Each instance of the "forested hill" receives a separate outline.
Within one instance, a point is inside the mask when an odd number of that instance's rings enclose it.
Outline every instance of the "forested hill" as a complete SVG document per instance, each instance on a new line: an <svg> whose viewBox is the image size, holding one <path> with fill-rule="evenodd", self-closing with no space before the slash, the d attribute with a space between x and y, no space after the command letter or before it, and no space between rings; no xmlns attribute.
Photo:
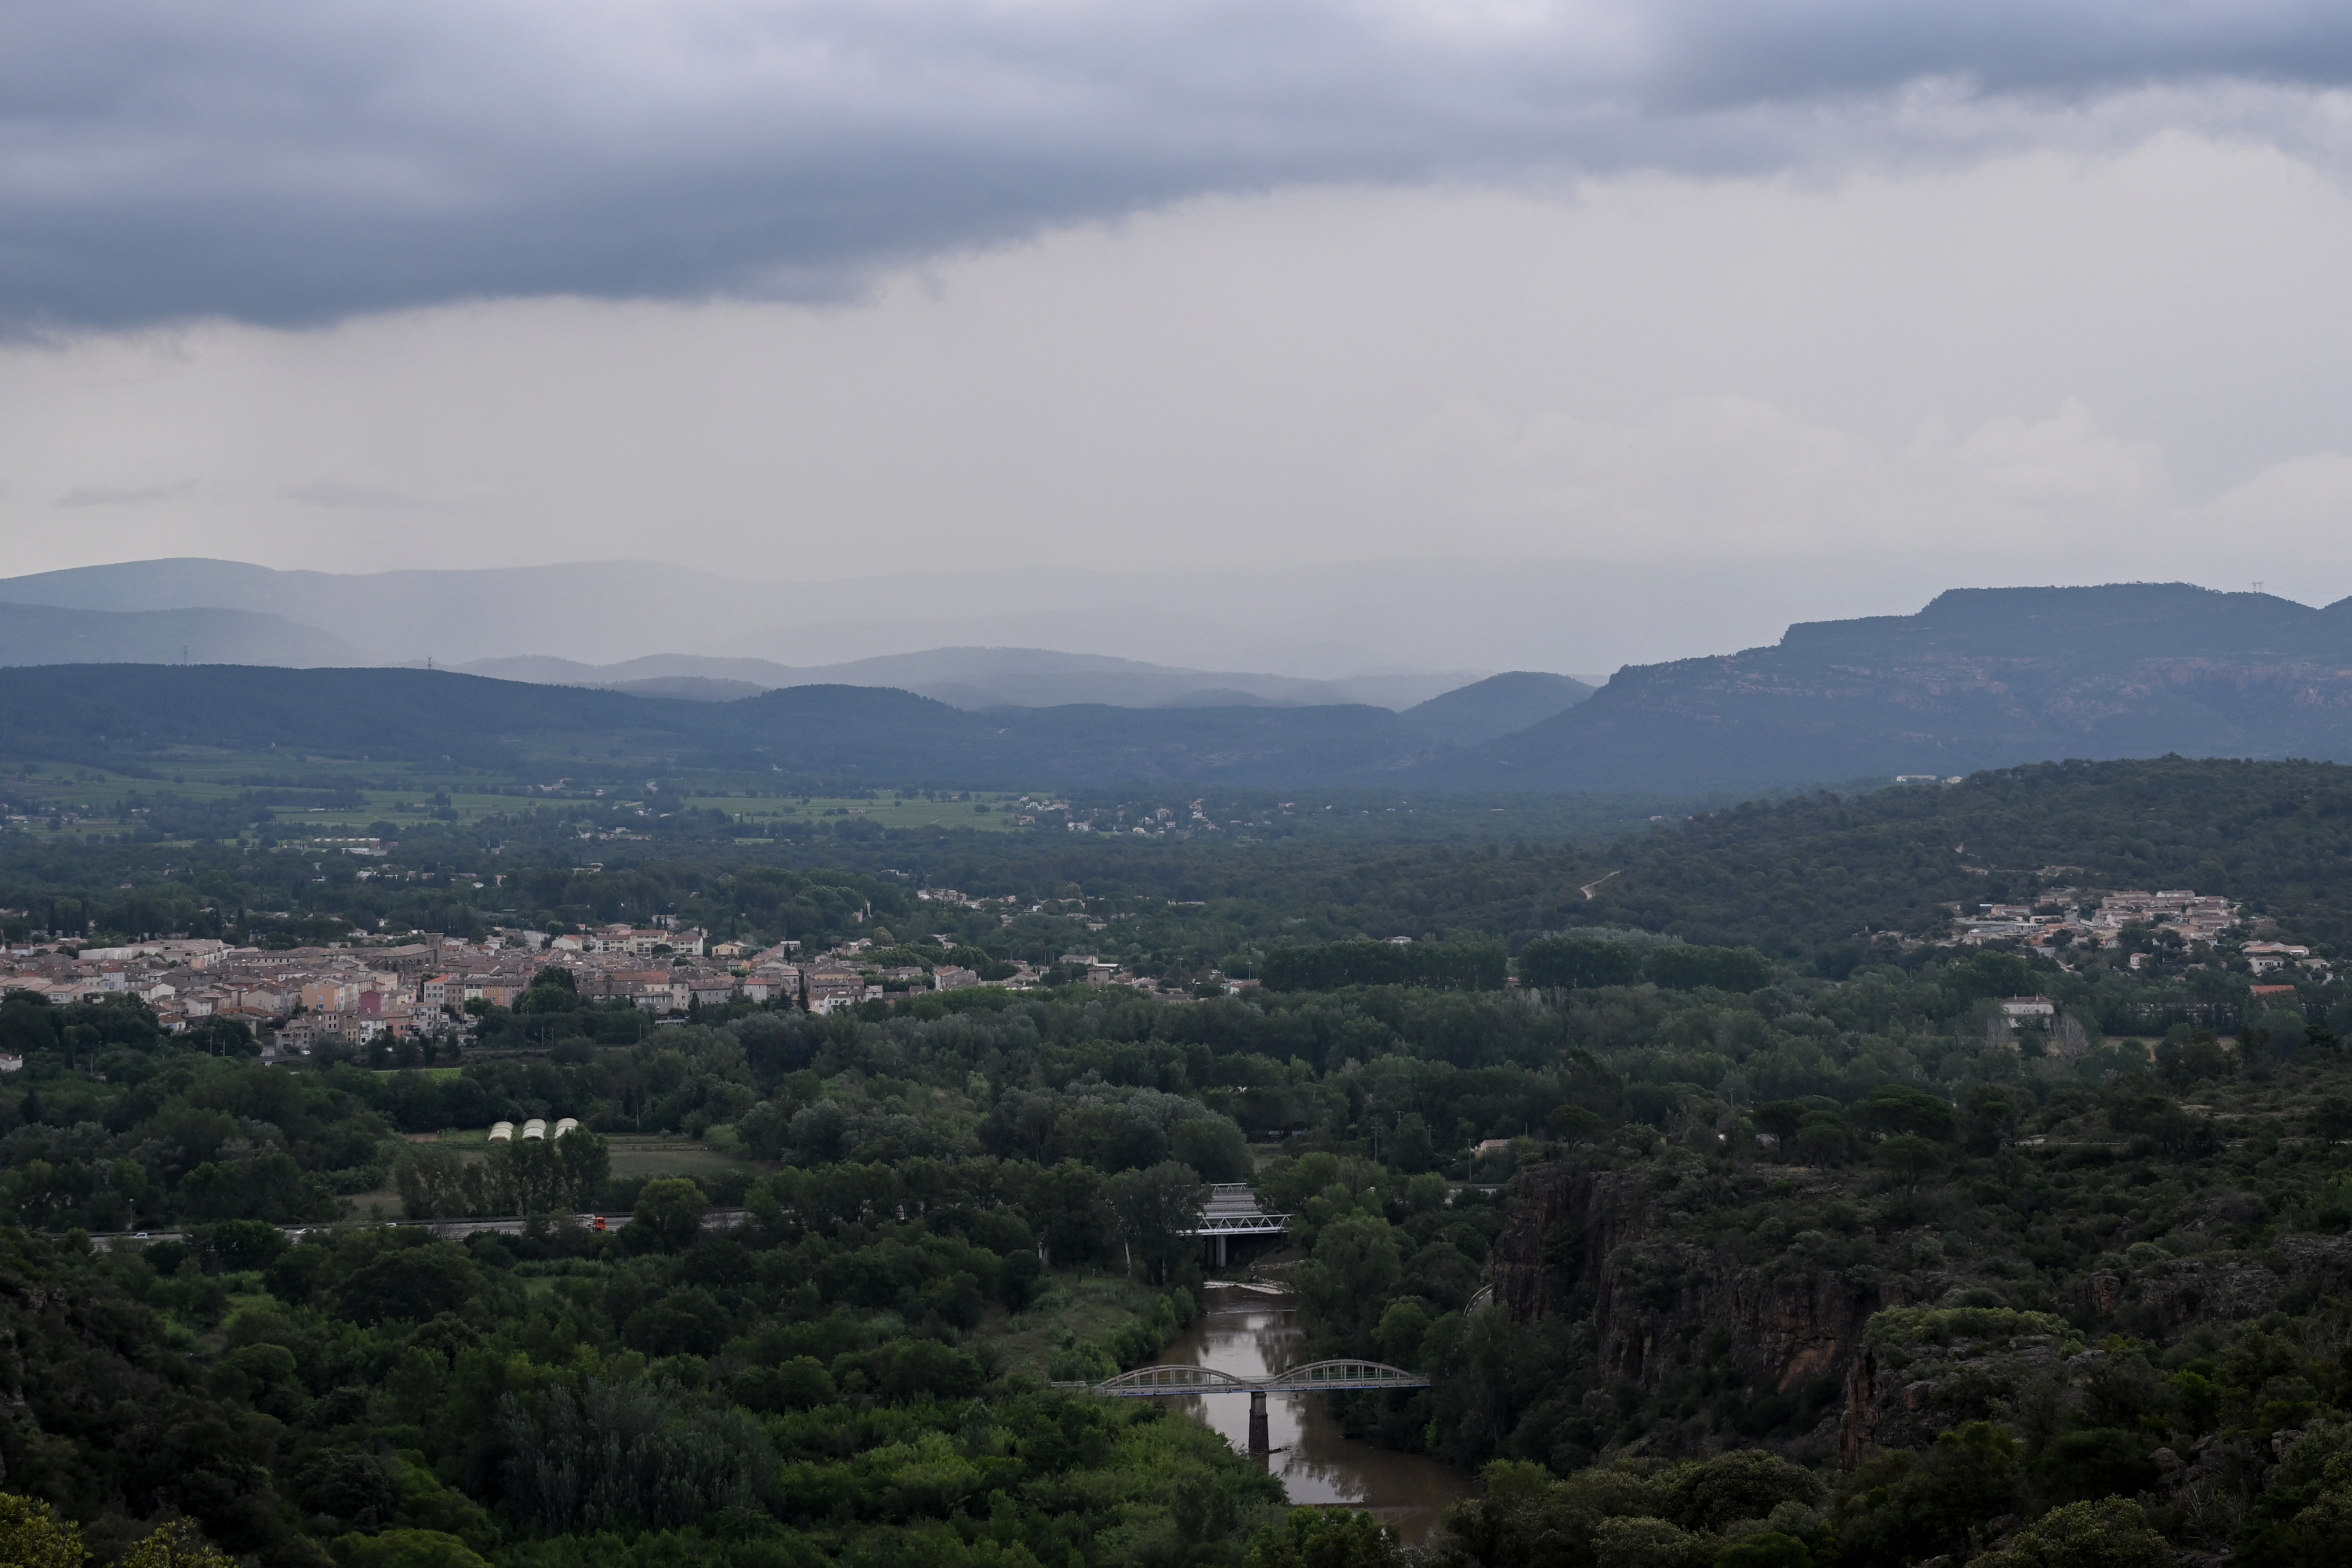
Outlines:
<svg viewBox="0 0 2352 1568"><path fill-rule="evenodd" d="M1458 810L1347 816L1301 797L1297 814L1219 798L1212 807L1242 819L1218 833L1149 837L1042 828L988 833L948 826L888 828L858 817L746 840L728 813L687 805L656 821L632 800L516 801L514 810L471 823L410 822L373 879L341 859L320 869L299 836L276 846L237 837L238 813L173 807L168 785L157 793L156 838L91 847L26 826L0 839L0 906L47 913L62 899L107 933L266 934L259 910L310 910L331 935L352 923L463 931L488 925L605 922L667 910L715 930L780 902L780 889L827 869L857 873L864 899L908 901L924 885L1029 901L1085 899L1129 917L1087 939L1125 958L1188 952L1194 966L1291 942L1470 935L1508 943L1584 926L1637 928L1708 944L1753 946L1783 961L1839 974L1890 933L1906 941L1943 935L1955 903L2014 901L2053 886L2190 889L2239 900L2285 935L2352 957L2352 766L2170 759L2038 764L1938 784L1756 800L1613 835L1633 810L1575 820L1498 795ZM1055 922L1036 938L1045 960L1073 945L1067 928Z"/></svg>
<svg viewBox="0 0 2352 1568"><path fill-rule="evenodd" d="M1492 787L1654 789L1752 787L1900 773L1957 774L2042 759L2188 755L2352 758L2352 600L2318 610L2262 594L2224 594L2184 584L2118 584L2097 587L1950 591L1916 615L1794 626L1775 647L1622 670L1589 701L1487 746L1463 775Z"/></svg>
<svg viewBox="0 0 2352 1568"><path fill-rule="evenodd" d="M1476 932L1519 942L1540 932L1591 925L1643 928L1708 943L1744 945L1835 973L1862 958L1880 932L1912 938L1941 934L1956 901L2007 901L2060 883L2107 888L2187 888L2224 895L2277 921L2289 937L2352 949L2352 768L2332 763L2167 760L2044 764L1979 773L1958 784L1905 785L1857 795L1815 794L1735 805L1609 842L1408 847L1285 842L1234 848L1012 840L956 849L950 861L967 885L1082 885L1092 894L1130 893L1209 900L1209 915L1272 931L1295 910L1296 929L1322 935ZM906 863L912 850L884 839L855 852L879 865Z"/></svg>
<svg viewBox="0 0 2352 1568"><path fill-rule="evenodd" d="M1952 900L2005 901L2055 884L2187 888L2227 895L2318 942L2352 941L2352 904L2344 879L2352 867L2352 770L2335 763L2216 762L2168 758L2148 762L2044 764L1979 773L1956 785L1906 785L1846 798L1825 795L1738 806L1692 819L1623 849L1621 869L1588 900L1592 917L1727 934L1763 944L1864 931L1930 930Z"/></svg>
<svg viewBox="0 0 2352 1568"><path fill-rule="evenodd" d="M748 769L971 788L1071 789L1137 782L1284 789L1347 786L1705 795L1917 774L1946 777L2042 761L2184 755L2352 761L2352 602L2317 610L2261 594L2222 594L2179 584L1949 592L1915 615L1795 626L1772 647L1622 670L1595 695L1564 677L1514 672L1449 692L1403 714L1360 704L1134 709L1092 704L969 711L893 689L819 685L789 687L733 701L692 701L492 680L440 671L98 665L13 670L0 695L0 756L121 765L188 745L435 760L617 780L660 770Z"/></svg>
<svg viewBox="0 0 2352 1568"><path fill-rule="evenodd" d="M1071 787L1133 779L1265 784L1394 777L1449 752L1449 745L1387 710L1365 705L1155 709L1085 705L971 713L895 689L818 685L783 689L732 702L697 701L497 680L436 670L82 665L15 668L0 687L0 756L138 770L182 747L453 763L507 772L625 778L658 770L806 773L871 781L939 783L961 787Z"/></svg>
<svg viewBox="0 0 2352 1568"><path fill-rule="evenodd" d="M1013 838L957 847L940 859L966 886L1083 886L1089 891L1208 900L1208 913L1251 931L1290 929L1321 937L1473 932L1518 942L1539 932L1589 926L1636 927L1707 943L1752 946L1782 959L1835 970L1857 961L1878 933L1937 936L1957 901L2010 901L2047 887L2190 888L2240 900L2291 935L2352 953L2352 767L2333 763L2164 760L2055 763L1980 773L1958 784L1906 785L1846 795L1826 792L1744 803L1605 842L1394 847L1303 840L1228 847ZM919 847L885 838L845 851L877 866L926 863Z"/></svg>

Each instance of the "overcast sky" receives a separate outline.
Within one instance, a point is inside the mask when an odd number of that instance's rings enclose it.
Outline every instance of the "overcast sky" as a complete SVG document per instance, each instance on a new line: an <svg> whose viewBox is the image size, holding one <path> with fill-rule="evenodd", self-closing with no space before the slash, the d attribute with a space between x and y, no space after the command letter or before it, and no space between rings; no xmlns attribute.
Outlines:
<svg viewBox="0 0 2352 1568"><path fill-rule="evenodd" d="M655 556L788 582L1038 562L1147 573L1437 556L1758 568L1871 614L1948 584L2179 577L2324 602L2352 587L2352 7L2315 4L1664 3L941 0L85 0L0 11L0 573L191 553L340 570Z"/></svg>

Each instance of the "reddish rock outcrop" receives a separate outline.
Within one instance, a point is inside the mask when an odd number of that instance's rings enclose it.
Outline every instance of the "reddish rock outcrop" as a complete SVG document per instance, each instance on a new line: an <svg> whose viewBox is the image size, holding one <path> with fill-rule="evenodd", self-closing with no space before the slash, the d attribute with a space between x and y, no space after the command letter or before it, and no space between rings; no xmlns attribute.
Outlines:
<svg viewBox="0 0 2352 1568"><path fill-rule="evenodd" d="M1802 1267L1785 1258L1769 1271L1748 1267L1706 1247L1670 1237L1664 1211L1642 1172L1598 1171L1564 1162L1523 1171L1513 1180L1512 1220L1495 1246L1491 1272L1496 1301L1522 1321L1561 1311L1589 1286L1601 1376L1654 1391L1696 1343L1719 1331L1728 1336L1728 1362L1754 1386L1791 1394L1822 1376L1843 1377L1864 1323L1879 1307L1902 1304L1900 1297L1841 1268Z"/></svg>

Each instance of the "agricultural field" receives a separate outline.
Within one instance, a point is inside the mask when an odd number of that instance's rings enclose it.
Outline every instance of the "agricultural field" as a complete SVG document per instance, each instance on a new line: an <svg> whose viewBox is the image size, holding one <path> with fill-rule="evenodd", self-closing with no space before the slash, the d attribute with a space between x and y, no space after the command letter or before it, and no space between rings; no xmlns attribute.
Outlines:
<svg viewBox="0 0 2352 1568"><path fill-rule="evenodd" d="M532 809L574 803L596 814L597 840L631 837L635 830L614 816L634 814L649 825L681 810L719 813L740 823L746 838L765 838L776 828L861 819L889 829L955 827L984 832L1006 832L1017 823L1020 795L973 791L953 800L885 790L849 795L756 793L744 780L713 780L711 793L680 794L671 788L572 785L571 781L486 775L467 770L317 757L191 751L164 759L150 777L56 763L0 763L0 793L16 823L66 841L108 838L145 829L158 811L236 808L270 815L268 822L242 821L246 837L289 841L380 837L384 824L401 832L432 822L465 826Z"/></svg>

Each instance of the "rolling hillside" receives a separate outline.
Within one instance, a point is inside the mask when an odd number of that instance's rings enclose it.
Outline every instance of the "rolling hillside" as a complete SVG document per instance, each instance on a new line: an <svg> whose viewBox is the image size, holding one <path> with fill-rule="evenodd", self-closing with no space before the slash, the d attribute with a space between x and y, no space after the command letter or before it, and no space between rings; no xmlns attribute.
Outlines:
<svg viewBox="0 0 2352 1568"><path fill-rule="evenodd" d="M362 649L326 631L271 614L234 609L110 610L0 602L0 667L98 662L280 665L298 668L359 665L373 662Z"/></svg>
<svg viewBox="0 0 2352 1568"><path fill-rule="evenodd" d="M973 713L902 690L833 685L794 687L730 703L493 680L443 671L108 665L25 668L0 688L0 757L138 766L187 746L393 761L438 761L528 774L729 769L991 787L1064 786L1136 780L1202 780L1280 786L1302 778L1353 779L1406 775L1438 760L1439 745L1387 710L1365 706L1138 709L1085 706Z"/></svg>

